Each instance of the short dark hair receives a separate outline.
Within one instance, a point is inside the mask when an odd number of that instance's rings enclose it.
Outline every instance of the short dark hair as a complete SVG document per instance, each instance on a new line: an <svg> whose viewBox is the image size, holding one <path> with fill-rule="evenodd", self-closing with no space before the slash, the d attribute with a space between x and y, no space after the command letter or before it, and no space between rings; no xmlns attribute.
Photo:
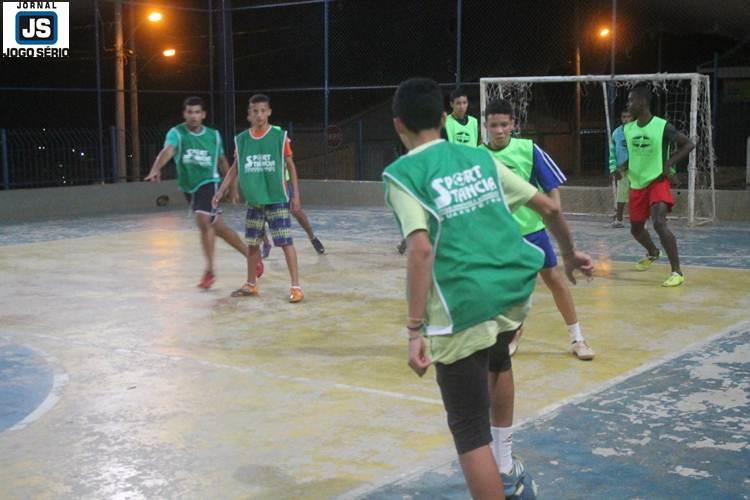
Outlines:
<svg viewBox="0 0 750 500"><path fill-rule="evenodd" d="M466 92L463 88L459 87L458 87L451 91L449 95L450 102L452 102L456 99L460 97L465 97L469 98Z"/></svg>
<svg viewBox="0 0 750 500"><path fill-rule="evenodd" d="M270 99L267 95L263 94L255 94L250 97L248 102L248 106L251 106L252 104L263 103L268 103L269 107L270 105Z"/></svg>
<svg viewBox="0 0 750 500"><path fill-rule="evenodd" d="M508 100L500 98L492 100L488 103L485 109L485 119L489 118L490 115L499 114L505 114L510 115L511 119L515 119L513 106Z"/></svg>
<svg viewBox="0 0 750 500"><path fill-rule="evenodd" d="M646 100L649 105L651 104L652 94L651 90L649 86L645 84L640 84L633 87L630 91L635 96Z"/></svg>
<svg viewBox="0 0 750 500"><path fill-rule="evenodd" d="M429 129L439 129L441 124L441 118L444 111L443 95L438 85L434 80L426 78L412 78L401 82L394 95L392 107L394 116L400 119L411 132L418 132Z"/></svg>
<svg viewBox="0 0 750 500"><path fill-rule="evenodd" d="M206 110L205 101L200 97L196 96L192 96L187 98L183 102L183 108L182 106L183 111L189 106L200 106L204 112Z"/></svg>

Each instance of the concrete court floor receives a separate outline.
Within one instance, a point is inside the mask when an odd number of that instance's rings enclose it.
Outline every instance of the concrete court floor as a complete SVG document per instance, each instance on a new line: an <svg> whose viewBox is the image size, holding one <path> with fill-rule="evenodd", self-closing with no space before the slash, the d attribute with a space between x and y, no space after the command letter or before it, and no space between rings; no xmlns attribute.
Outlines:
<svg viewBox="0 0 750 500"><path fill-rule="evenodd" d="M288 279L281 251L273 249L257 299L229 299L228 294L244 280L244 265L239 254L218 242L218 284L208 293L195 288L202 266L197 232L183 210L59 220L0 226L0 374L0 498L254 498L403 497L394 482L408 478L410 491L430 491L414 472L449 467L454 454L432 369L423 380L413 375L405 364L406 343L399 335L404 315L404 260L393 249L400 238L389 213L374 209L314 210L308 212L328 252L319 257L296 230L305 303L287 304ZM599 354L593 363L579 362L566 353L567 334L547 290L540 284L519 354L514 359L517 392L516 421L528 423L516 435L521 447L533 440L532 427L572 398L583 397L750 319L750 230L747 226L675 227L685 261L686 285L669 291L658 286L667 275L664 263L645 273L633 272L631 262L642 253L626 230L604 229L601 220L573 220L579 246L597 257L598 277L573 289L584 333ZM225 216L234 228L242 227L242 212L232 209ZM448 498L466 498L458 480ZM536 476L544 492L545 478Z"/></svg>

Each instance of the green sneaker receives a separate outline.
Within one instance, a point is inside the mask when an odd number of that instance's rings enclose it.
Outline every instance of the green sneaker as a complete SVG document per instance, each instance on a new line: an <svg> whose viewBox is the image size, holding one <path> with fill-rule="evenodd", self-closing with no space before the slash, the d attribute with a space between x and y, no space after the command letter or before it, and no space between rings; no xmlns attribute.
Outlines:
<svg viewBox="0 0 750 500"><path fill-rule="evenodd" d="M670 276L662 283L662 287L675 287L680 285L684 283L684 276L676 272L672 272Z"/></svg>
<svg viewBox="0 0 750 500"><path fill-rule="evenodd" d="M658 260L660 253L655 254L657 255L648 255L640 260L636 263L635 268L638 271L645 271L649 269L656 260Z"/></svg>

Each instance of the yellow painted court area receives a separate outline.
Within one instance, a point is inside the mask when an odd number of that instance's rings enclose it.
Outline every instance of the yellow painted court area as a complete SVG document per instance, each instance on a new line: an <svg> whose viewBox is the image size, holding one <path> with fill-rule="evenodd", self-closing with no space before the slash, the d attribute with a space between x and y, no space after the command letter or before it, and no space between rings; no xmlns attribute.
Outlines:
<svg viewBox="0 0 750 500"><path fill-rule="evenodd" d="M260 297L236 299L228 297L245 279L244 258L219 241L217 245L217 284L209 293L196 289L203 265L196 232L173 229L125 233L0 247L2 339L43 351L64 383L59 401L29 426L0 434L0 482L19 498L108 497L130 484L131 498L321 498L339 495L455 456L433 370L422 380L406 367L406 341L400 334L406 311L404 296L405 258L397 254L391 241L352 242L326 238L327 255L317 256L305 241L298 242L304 303L293 305L285 301L290 287L282 252L274 248L260 283ZM534 416L542 410L713 335L747 318L749 270L685 267L686 285L672 290L659 287L668 272L663 263L642 274L632 270L632 263L600 261L596 278L573 289L583 332L598 355L593 362L580 362L567 353L566 327L541 281L514 365L517 421Z"/></svg>

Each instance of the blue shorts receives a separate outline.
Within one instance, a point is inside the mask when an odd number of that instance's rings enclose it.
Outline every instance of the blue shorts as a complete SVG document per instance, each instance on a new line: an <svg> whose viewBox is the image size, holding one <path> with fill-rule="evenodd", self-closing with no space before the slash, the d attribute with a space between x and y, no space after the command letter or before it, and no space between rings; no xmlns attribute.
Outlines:
<svg viewBox="0 0 750 500"><path fill-rule="evenodd" d="M544 269L557 267L558 262L556 256L552 243L545 229L542 230L525 235L524 238L544 251L545 257L543 267Z"/></svg>

